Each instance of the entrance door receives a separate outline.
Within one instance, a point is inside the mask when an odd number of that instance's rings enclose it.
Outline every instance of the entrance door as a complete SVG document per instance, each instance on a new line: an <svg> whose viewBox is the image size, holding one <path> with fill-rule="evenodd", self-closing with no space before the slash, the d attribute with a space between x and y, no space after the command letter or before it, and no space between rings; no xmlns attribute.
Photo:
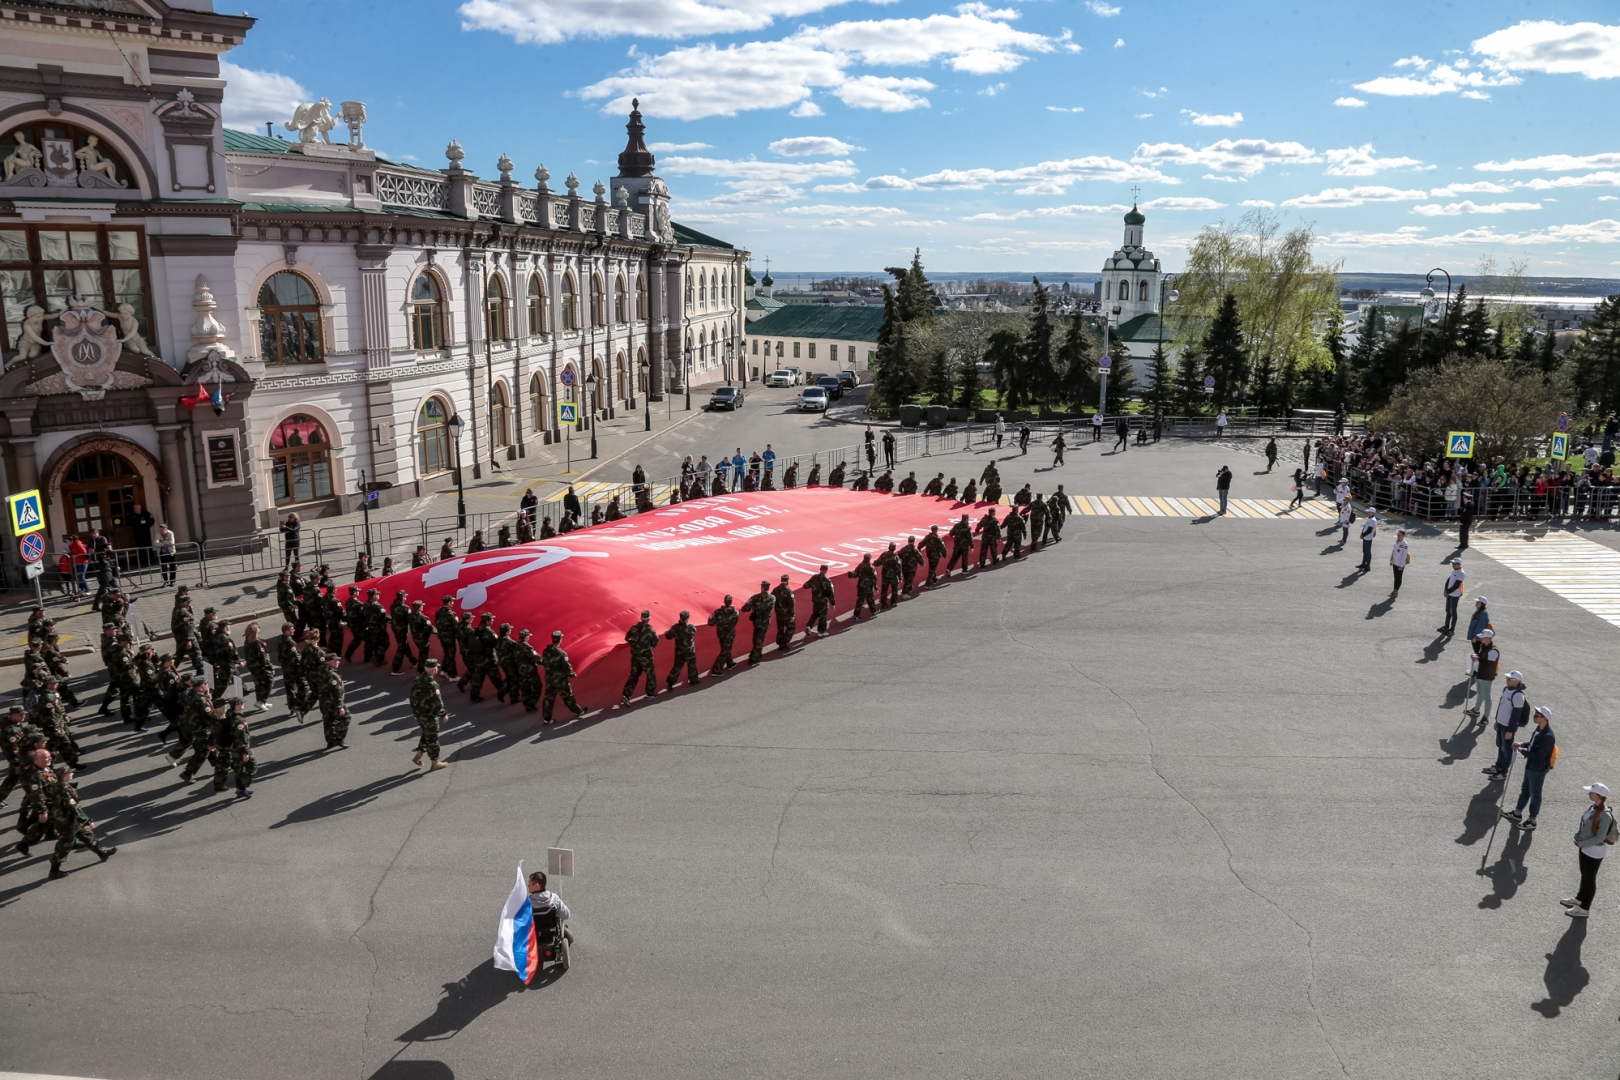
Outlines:
<svg viewBox="0 0 1620 1080"><path fill-rule="evenodd" d="M64 502L70 514L70 529L82 537L87 537L92 528L97 528L107 537L114 548L134 547L134 534L128 518L136 504L146 505L143 480L132 464L120 455L108 453L91 453L80 457L69 466L62 485Z"/></svg>

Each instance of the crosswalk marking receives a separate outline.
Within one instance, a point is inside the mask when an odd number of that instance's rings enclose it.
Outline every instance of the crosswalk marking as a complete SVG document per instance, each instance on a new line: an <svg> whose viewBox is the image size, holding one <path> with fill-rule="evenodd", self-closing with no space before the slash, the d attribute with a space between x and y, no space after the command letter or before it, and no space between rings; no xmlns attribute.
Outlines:
<svg viewBox="0 0 1620 1080"><path fill-rule="evenodd" d="M1537 536L1521 534L1493 535L1476 532L1470 541L1471 547L1614 625L1620 626L1620 551L1576 536L1550 533Z"/></svg>
<svg viewBox="0 0 1620 1080"><path fill-rule="evenodd" d="M1191 518L1219 515L1219 500L1181 496L1105 496L1081 495L1069 497L1072 511L1083 516ZM1227 516L1243 519L1282 519L1335 520L1336 513L1331 506L1308 501L1291 509L1288 500L1266 499L1229 499Z"/></svg>

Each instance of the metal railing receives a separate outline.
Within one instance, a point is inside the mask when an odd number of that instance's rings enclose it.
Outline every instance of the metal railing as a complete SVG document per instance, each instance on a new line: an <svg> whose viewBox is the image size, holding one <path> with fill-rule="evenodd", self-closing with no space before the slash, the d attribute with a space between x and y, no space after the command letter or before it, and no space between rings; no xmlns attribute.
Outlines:
<svg viewBox="0 0 1620 1080"><path fill-rule="evenodd" d="M173 554L165 557L152 547L108 549L118 569L117 587L130 591L151 587L164 587L169 583L201 583L207 581L207 559L202 547L196 542L172 544ZM80 596L93 596L99 589L97 561L87 555L78 572L64 572L59 568L63 557L72 558L65 550L46 551L41 563L43 570L39 580L41 591L47 605L77 601ZM6 583L8 587L30 587L30 579L14 572Z"/></svg>
<svg viewBox="0 0 1620 1080"><path fill-rule="evenodd" d="M1456 520L1464 494L1468 496L1477 520L1513 521L1582 520L1609 523L1620 513L1620 487L1603 484L1550 484L1540 495L1532 488L1473 484L1461 487L1406 484L1386 478L1379 479L1362 470L1353 467L1346 473L1353 497L1368 505L1428 520ZM1319 490L1332 488L1331 466L1318 468L1315 482Z"/></svg>

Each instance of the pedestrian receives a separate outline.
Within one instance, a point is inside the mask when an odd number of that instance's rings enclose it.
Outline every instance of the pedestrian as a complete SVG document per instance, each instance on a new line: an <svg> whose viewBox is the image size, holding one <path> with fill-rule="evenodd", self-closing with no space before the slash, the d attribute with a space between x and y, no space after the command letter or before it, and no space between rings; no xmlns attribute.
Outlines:
<svg viewBox="0 0 1620 1080"><path fill-rule="evenodd" d="M156 521L152 514L139 503L134 503L125 523L132 529L136 563L140 567L149 566L153 544L153 531Z"/></svg>
<svg viewBox="0 0 1620 1080"><path fill-rule="evenodd" d="M1602 782L1595 782L1582 788L1589 796L1590 804L1583 813L1573 838L1578 850L1580 883L1576 896L1560 901L1569 917L1588 918L1596 889L1596 877L1608 847L1620 840L1620 828L1606 805L1610 790Z"/></svg>
<svg viewBox="0 0 1620 1080"><path fill-rule="evenodd" d="M284 548L284 568L299 558L301 524L299 516L296 512L291 512L279 526Z"/></svg>
<svg viewBox="0 0 1620 1080"><path fill-rule="evenodd" d="M995 422L995 445L998 450L1002 447L1005 431L1005 422L1001 413L997 411Z"/></svg>
<svg viewBox="0 0 1620 1080"><path fill-rule="evenodd" d="M1116 435L1116 442L1112 448L1113 452L1128 450L1130 429L1128 418L1122 414L1116 417L1114 427Z"/></svg>
<svg viewBox="0 0 1620 1080"><path fill-rule="evenodd" d="M1290 510L1297 506L1302 508L1304 496L1303 490L1305 473L1303 468L1296 468L1293 475L1293 489L1294 493L1289 505Z"/></svg>
<svg viewBox="0 0 1620 1080"><path fill-rule="evenodd" d="M1227 510L1230 486L1233 474L1227 466L1223 465L1217 472L1216 483L1219 502L1219 515L1225 515Z"/></svg>
<svg viewBox="0 0 1620 1080"><path fill-rule="evenodd" d="M1550 726L1550 709L1546 706L1537 706L1534 715L1535 729L1527 742L1513 744L1513 749L1525 757L1524 776L1515 810L1504 812L1504 816L1526 831L1535 829L1542 798L1543 786L1547 775L1553 767L1556 755L1556 737ZM1528 817L1522 816L1528 805Z"/></svg>
<svg viewBox="0 0 1620 1080"><path fill-rule="evenodd" d="M736 491L742 488L747 464L747 459L738 446L730 460L731 472L732 491Z"/></svg>
<svg viewBox="0 0 1620 1080"><path fill-rule="evenodd" d="M1362 522L1360 533L1362 545L1362 560L1358 567L1361 572L1371 572L1372 544L1377 535L1378 523L1375 510L1369 509L1368 517Z"/></svg>
<svg viewBox="0 0 1620 1080"><path fill-rule="evenodd" d="M1222 438L1229 421L1226 412L1223 407L1219 412L1216 419L1217 435L1218 439Z"/></svg>
<svg viewBox="0 0 1620 1080"><path fill-rule="evenodd" d="M1310 469L1311 447L1311 440L1307 437L1303 442L1303 448L1302 452L1303 458L1303 469L1308 473Z"/></svg>
<svg viewBox="0 0 1620 1080"><path fill-rule="evenodd" d="M1397 598L1399 593L1405 568L1410 564L1411 558L1409 547L1405 539L1405 530L1398 530L1396 540L1392 548L1390 559L1392 569L1393 587L1389 597Z"/></svg>
<svg viewBox="0 0 1620 1080"><path fill-rule="evenodd" d="M1494 627L1491 623L1488 608L1488 599L1482 595L1475 598L1475 608L1471 616L1467 634L1470 646L1476 641L1481 631L1488 628L1494 631Z"/></svg>
<svg viewBox="0 0 1620 1080"><path fill-rule="evenodd" d="M1019 444L1021 455L1027 455L1028 447L1031 435L1031 430L1027 421L1020 421Z"/></svg>
<svg viewBox="0 0 1620 1080"><path fill-rule="evenodd" d="M1494 630L1482 630L1469 660L1468 669L1473 705L1465 709L1465 715L1476 719L1480 726L1484 726L1489 720L1493 682L1499 671L1500 651L1494 641ZM1509 677L1518 678L1518 672L1513 672Z"/></svg>
<svg viewBox="0 0 1620 1080"><path fill-rule="evenodd" d="M1465 575L1460 558L1454 557L1451 561L1451 570L1443 586L1446 613L1444 624L1437 632L1449 635L1455 632L1460 602L1463 595Z"/></svg>
<svg viewBox="0 0 1620 1080"><path fill-rule="evenodd" d="M1268 441L1264 448L1264 452L1268 463L1266 472L1270 473L1273 469L1276 463L1278 455L1278 449L1275 437L1273 435Z"/></svg>
<svg viewBox="0 0 1620 1080"><path fill-rule="evenodd" d="M571 484L563 497L563 507L565 514L572 514L576 521L583 517L582 504L573 486Z"/></svg>
<svg viewBox="0 0 1620 1080"><path fill-rule="evenodd" d="M163 587L173 587L177 576L176 553L177 539L166 523L159 523L154 540L154 545L157 552Z"/></svg>
<svg viewBox="0 0 1620 1080"><path fill-rule="evenodd" d="M896 465L897 440L892 431L885 431L882 440L882 445L887 470L893 470Z"/></svg>
<svg viewBox="0 0 1620 1080"><path fill-rule="evenodd" d="M769 442L761 456L764 472L764 485L772 485L777 456L774 451L771 444Z"/></svg>
<svg viewBox="0 0 1620 1080"><path fill-rule="evenodd" d="M1156 444L1161 441L1165 420L1162 408L1156 409L1153 420L1152 442Z"/></svg>
<svg viewBox="0 0 1620 1080"><path fill-rule="evenodd" d="M1103 411L1099 410L1093 414L1091 421L1092 429L1092 442L1095 444L1100 442L1102 435L1104 420Z"/></svg>
<svg viewBox="0 0 1620 1080"><path fill-rule="evenodd" d="M76 599L81 601L88 596L87 578L89 559L87 545L75 534L68 534L66 538L68 542L67 551L72 559L72 568Z"/></svg>
<svg viewBox="0 0 1620 1080"><path fill-rule="evenodd" d="M1475 516L1475 511L1472 496L1468 494L1463 494L1457 512L1459 531L1459 550L1466 550L1469 546L1469 532Z"/></svg>
<svg viewBox="0 0 1620 1080"><path fill-rule="evenodd" d="M1497 744L1497 758L1493 765L1482 770L1493 781L1505 779L1510 769L1514 736L1517 731L1529 723L1529 707L1520 672L1516 670L1509 673L1496 710L1494 732Z"/></svg>
<svg viewBox="0 0 1620 1080"><path fill-rule="evenodd" d="M525 488L519 504L519 514L526 519L531 527L535 527L538 507L538 499L531 488Z"/></svg>
<svg viewBox="0 0 1620 1080"><path fill-rule="evenodd" d="M1063 455L1066 445L1061 430L1060 430L1052 441L1051 446L1054 456L1052 468L1060 467L1064 464Z"/></svg>
<svg viewBox="0 0 1620 1080"><path fill-rule="evenodd" d="M1347 544L1349 528L1356 520L1353 504L1350 499L1343 499L1338 506L1338 525L1341 529L1341 548Z"/></svg>

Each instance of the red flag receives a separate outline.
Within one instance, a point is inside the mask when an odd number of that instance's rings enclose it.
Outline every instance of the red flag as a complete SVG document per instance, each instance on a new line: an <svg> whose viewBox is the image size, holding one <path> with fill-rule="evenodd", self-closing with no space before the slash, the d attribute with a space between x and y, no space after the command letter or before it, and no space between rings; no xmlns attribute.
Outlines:
<svg viewBox="0 0 1620 1080"><path fill-rule="evenodd" d="M197 391L197 396L193 398L183 397L178 402L189 411L193 411L197 405L209 402L213 397L205 389L200 379Z"/></svg>

